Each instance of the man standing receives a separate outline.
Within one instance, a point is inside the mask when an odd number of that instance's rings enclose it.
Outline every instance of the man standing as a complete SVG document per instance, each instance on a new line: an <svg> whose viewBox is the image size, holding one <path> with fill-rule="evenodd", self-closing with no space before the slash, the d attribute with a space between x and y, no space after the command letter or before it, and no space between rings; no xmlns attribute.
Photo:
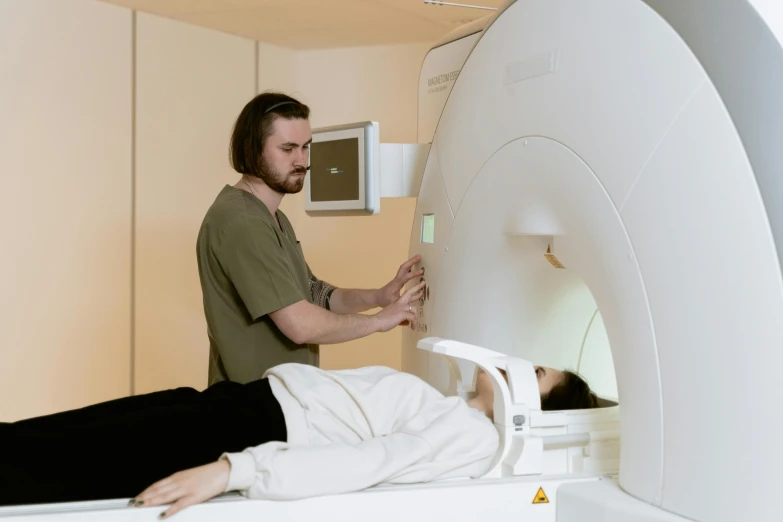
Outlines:
<svg viewBox="0 0 783 522"><path fill-rule="evenodd" d="M197 242L197 258L210 344L209 384L224 380L246 383L260 378L269 367L288 362L318 365L318 345L346 342L416 320L416 309L413 305L422 296L423 280L399 296L406 282L423 275L423 271L412 271L420 259L417 255L403 264L392 281L379 290L356 290L338 289L316 278L310 270L290 222L279 207L284 195L301 191L309 165L309 146L312 139L307 106L288 96L277 93L262 93L244 107L235 124L230 147L232 167L243 176L234 186L225 185L203 219ZM371 316L358 313L380 306L381 311Z"/></svg>

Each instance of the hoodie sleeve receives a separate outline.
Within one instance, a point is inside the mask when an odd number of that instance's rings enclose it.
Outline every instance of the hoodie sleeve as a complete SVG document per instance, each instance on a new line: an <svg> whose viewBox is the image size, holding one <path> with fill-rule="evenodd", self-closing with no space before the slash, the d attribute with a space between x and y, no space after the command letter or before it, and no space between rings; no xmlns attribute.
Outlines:
<svg viewBox="0 0 783 522"><path fill-rule="evenodd" d="M396 433L363 441L355 445L333 444L322 446L294 446L280 442L272 442L237 453L226 454L221 457L229 460L231 464L230 476L226 491L238 490L250 498L259 499L290 500L362 490L383 482L396 483L424 482L444 478L479 476L486 472L498 445L497 433L492 424L481 413L471 411L462 403L461 412L452 410L425 424L415 417Z"/></svg>

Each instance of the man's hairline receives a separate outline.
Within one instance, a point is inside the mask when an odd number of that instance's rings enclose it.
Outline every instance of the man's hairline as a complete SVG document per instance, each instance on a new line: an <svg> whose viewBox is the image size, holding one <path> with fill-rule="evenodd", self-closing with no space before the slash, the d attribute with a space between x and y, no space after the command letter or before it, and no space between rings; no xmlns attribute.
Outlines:
<svg viewBox="0 0 783 522"><path fill-rule="evenodd" d="M303 120L309 122L309 117L305 118L299 117L287 117L280 114L272 113L273 117L271 124L273 132L269 134L266 138L264 146L269 139L276 134L274 127L275 122L279 119L284 119L289 121L298 120ZM306 146L312 143L312 131L311 136L309 140L302 145L292 142L285 142L276 146L277 147L282 147L286 145L297 146Z"/></svg>

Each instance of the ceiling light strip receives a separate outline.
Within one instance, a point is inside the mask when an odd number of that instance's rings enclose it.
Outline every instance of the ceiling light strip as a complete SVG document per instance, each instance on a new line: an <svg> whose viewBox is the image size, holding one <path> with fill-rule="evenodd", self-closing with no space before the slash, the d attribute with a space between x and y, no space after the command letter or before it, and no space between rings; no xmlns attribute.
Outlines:
<svg viewBox="0 0 783 522"><path fill-rule="evenodd" d="M479 6L446 2L438 0L424 0L424 4L447 6L452 6L469 8L486 10L497 11L497 8L495 8L484 6Z"/></svg>

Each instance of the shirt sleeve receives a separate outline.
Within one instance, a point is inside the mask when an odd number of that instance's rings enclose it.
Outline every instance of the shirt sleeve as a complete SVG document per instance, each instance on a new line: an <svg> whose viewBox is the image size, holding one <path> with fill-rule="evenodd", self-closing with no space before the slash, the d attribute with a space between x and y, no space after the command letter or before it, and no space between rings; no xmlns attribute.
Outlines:
<svg viewBox="0 0 783 522"><path fill-rule="evenodd" d="M357 491L382 483L415 483L447 478L480 476L487 472L498 446L497 433L492 424L462 415L462 424L454 424L454 419L436 421L423 430L405 429L387 436L377 437L355 444L331 444L324 446L294 446L281 442L272 442L237 453L224 454L221 458L231 462L230 476L226 491L237 490L252 499L291 500Z"/></svg>
<svg viewBox="0 0 783 522"><path fill-rule="evenodd" d="M239 294L252 319L257 320L263 316L305 299L291 272L287 256L272 226L262 220L244 217L230 226L224 233L217 256L219 262Z"/></svg>

